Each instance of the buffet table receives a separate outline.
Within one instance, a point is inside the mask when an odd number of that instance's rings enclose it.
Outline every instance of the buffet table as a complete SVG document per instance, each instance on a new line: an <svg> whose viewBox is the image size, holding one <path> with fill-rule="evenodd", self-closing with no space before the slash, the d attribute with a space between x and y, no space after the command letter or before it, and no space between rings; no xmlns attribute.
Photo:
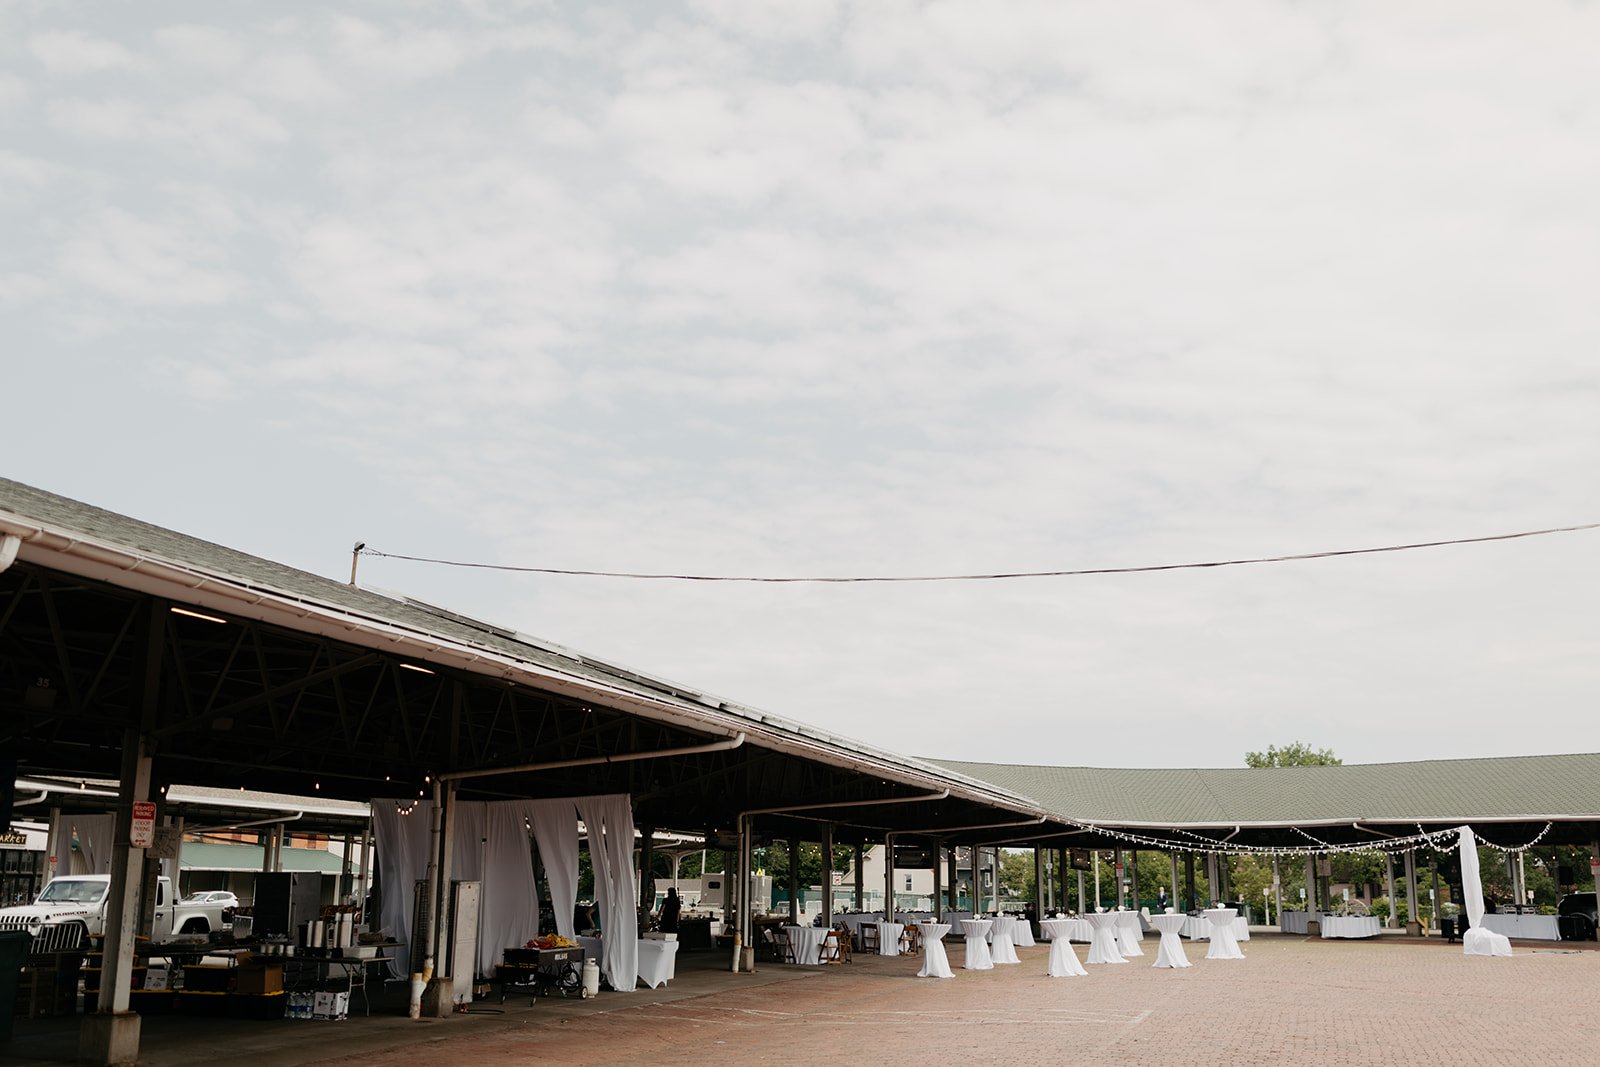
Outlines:
<svg viewBox="0 0 1600 1067"><path fill-rule="evenodd" d="M1157 958L1153 966L1159 968L1186 968L1192 966L1186 955L1180 936L1183 927L1189 919L1188 915L1174 914L1155 914L1151 918L1152 924L1160 933Z"/></svg>
<svg viewBox="0 0 1600 1067"><path fill-rule="evenodd" d="M1073 919L1046 919L1041 921L1041 934L1049 938L1050 944L1047 972L1050 977L1079 976L1088 974L1071 947L1070 926L1082 921Z"/></svg>
<svg viewBox="0 0 1600 1067"><path fill-rule="evenodd" d="M1308 933L1308 921L1314 914L1320 923L1324 916L1320 913L1312 913L1302 910L1284 910L1280 916L1280 930L1285 933L1305 935Z"/></svg>
<svg viewBox="0 0 1600 1067"><path fill-rule="evenodd" d="M1500 913L1487 913L1482 917L1481 928L1512 938L1559 941L1560 935L1557 916L1550 915Z"/></svg>
<svg viewBox="0 0 1600 1067"><path fill-rule="evenodd" d="M1325 915L1320 920L1321 937L1325 939L1354 939L1376 937L1381 933L1380 920L1375 916L1347 916Z"/></svg>

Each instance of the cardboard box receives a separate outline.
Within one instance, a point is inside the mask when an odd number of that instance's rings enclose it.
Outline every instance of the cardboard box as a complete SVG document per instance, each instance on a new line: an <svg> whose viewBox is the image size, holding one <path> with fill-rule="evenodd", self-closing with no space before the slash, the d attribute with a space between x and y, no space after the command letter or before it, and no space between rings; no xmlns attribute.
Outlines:
<svg viewBox="0 0 1600 1067"><path fill-rule="evenodd" d="M312 1018L322 1020L341 1020L347 1018L349 993L345 991L339 992L319 992L314 994Z"/></svg>
<svg viewBox="0 0 1600 1067"><path fill-rule="evenodd" d="M264 994L277 993L283 991L283 964L275 962L256 961L239 967L235 987L237 992L243 994Z"/></svg>

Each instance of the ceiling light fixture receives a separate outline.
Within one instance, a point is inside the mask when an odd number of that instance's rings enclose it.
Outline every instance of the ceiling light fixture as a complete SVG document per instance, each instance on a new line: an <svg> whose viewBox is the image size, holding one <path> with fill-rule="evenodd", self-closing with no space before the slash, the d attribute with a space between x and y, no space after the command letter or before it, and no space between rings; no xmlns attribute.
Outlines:
<svg viewBox="0 0 1600 1067"><path fill-rule="evenodd" d="M226 624L227 620L222 618L202 613L192 610L176 606L172 606L170 610L172 613L194 618L218 624Z"/></svg>

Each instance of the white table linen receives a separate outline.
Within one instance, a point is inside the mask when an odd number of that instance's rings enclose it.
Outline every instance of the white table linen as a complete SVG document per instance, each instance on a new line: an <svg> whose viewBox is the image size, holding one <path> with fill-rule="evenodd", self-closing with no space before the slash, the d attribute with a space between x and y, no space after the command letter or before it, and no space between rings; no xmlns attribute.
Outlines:
<svg viewBox="0 0 1600 1067"><path fill-rule="evenodd" d="M675 977L675 960L679 942L654 939L639 939L638 944L638 978L649 988L654 989Z"/></svg>
<svg viewBox="0 0 1600 1067"><path fill-rule="evenodd" d="M966 938L966 954L964 969L981 970L993 969L994 965L986 938L993 924L988 919L964 919L959 923Z"/></svg>
<svg viewBox="0 0 1600 1067"><path fill-rule="evenodd" d="M1026 917L1017 918L1012 931L1012 942L1017 948L1037 946L1032 931L1032 925Z"/></svg>
<svg viewBox="0 0 1600 1067"><path fill-rule="evenodd" d="M1075 924L1081 920L1061 919L1041 919L1041 934L1049 938L1050 944L1047 972L1050 977L1082 976L1088 974L1072 949L1069 924Z"/></svg>
<svg viewBox="0 0 1600 1067"><path fill-rule="evenodd" d="M802 965L821 965L820 948L828 929L820 927L791 925L783 927L789 937L796 963Z"/></svg>
<svg viewBox="0 0 1600 1067"><path fill-rule="evenodd" d="M896 956L900 954L900 938L904 928L902 924L889 922L879 922L879 946L878 951L881 956Z"/></svg>
<svg viewBox="0 0 1600 1067"><path fill-rule="evenodd" d="M951 925L924 921L917 924L920 928L923 954L923 963L917 977L948 978L954 977L942 940L951 931Z"/></svg>
<svg viewBox="0 0 1600 1067"><path fill-rule="evenodd" d="M1182 914L1158 914L1151 917L1152 924L1160 933L1157 957L1153 966L1159 968L1186 968L1192 966L1186 955L1180 935L1182 929L1189 917Z"/></svg>
<svg viewBox="0 0 1600 1067"><path fill-rule="evenodd" d="M675 977L675 960L679 942L653 939L638 939L638 979L653 989ZM574 939L585 949L587 958L598 960L602 957L604 943L602 938L580 935Z"/></svg>
<svg viewBox="0 0 1600 1067"><path fill-rule="evenodd" d="M1308 933L1308 922L1313 916L1321 923L1322 913L1313 913L1303 910L1284 910L1280 916L1280 930L1285 933L1304 935Z"/></svg>
<svg viewBox="0 0 1600 1067"><path fill-rule="evenodd" d="M1209 940L1211 937L1212 923L1202 914L1197 916L1188 916L1180 935L1193 940ZM1241 916L1236 918L1230 926L1235 941L1249 941L1249 929L1245 919Z"/></svg>
<svg viewBox="0 0 1600 1067"><path fill-rule="evenodd" d="M1124 964L1128 961L1123 957L1116 935L1117 927L1120 917L1118 913L1112 912L1090 913L1086 918L1093 931L1088 960L1088 964Z"/></svg>
<svg viewBox="0 0 1600 1067"><path fill-rule="evenodd" d="M1136 957L1144 954L1138 942L1142 939L1142 928L1138 912L1121 911L1116 913L1118 917L1116 931L1119 948L1123 956Z"/></svg>
<svg viewBox="0 0 1600 1067"><path fill-rule="evenodd" d="M994 919L991 931L991 949L992 959L995 964L1020 964L1020 959L1016 953L1013 938L1013 932L1018 921L1014 916L999 915Z"/></svg>
<svg viewBox="0 0 1600 1067"><path fill-rule="evenodd" d="M1213 908L1202 912L1211 923L1211 936L1206 959L1241 959L1245 958L1238 945L1234 930L1234 925L1239 916L1235 909L1227 908Z"/></svg>
<svg viewBox="0 0 1600 1067"><path fill-rule="evenodd" d="M1381 930L1379 919L1374 916L1344 916L1326 915L1320 921L1321 937L1325 939L1350 939L1375 937L1380 936Z"/></svg>
<svg viewBox="0 0 1600 1067"><path fill-rule="evenodd" d="M1557 916L1504 913L1485 913L1481 918L1480 926L1484 929L1511 938L1560 941L1560 934Z"/></svg>
<svg viewBox="0 0 1600 1067"><path fill-rule="evenodd" d="M1092 928L1086 920L1080 917L1065 917L1048 920L1054 924L1051 928L1052 933L1047 933L1041 923L1041 935L1047 940L1052 940L1058 936L1063 936L1072 941L1087 943L1092 942Z"/></svg>

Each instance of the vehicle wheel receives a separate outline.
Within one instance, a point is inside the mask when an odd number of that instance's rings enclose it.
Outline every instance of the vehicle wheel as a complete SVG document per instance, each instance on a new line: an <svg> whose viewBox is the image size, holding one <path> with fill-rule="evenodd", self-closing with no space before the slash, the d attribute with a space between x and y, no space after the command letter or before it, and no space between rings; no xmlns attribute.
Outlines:
<svg viewBox="0 0 1600 1067"><path fill-rule="evenodd" d="M204 918L194 917L185 922L182 928L179 932L182 934L191 935L195 934L202 935L206 935L210 933L208 922Z"/></svg>

